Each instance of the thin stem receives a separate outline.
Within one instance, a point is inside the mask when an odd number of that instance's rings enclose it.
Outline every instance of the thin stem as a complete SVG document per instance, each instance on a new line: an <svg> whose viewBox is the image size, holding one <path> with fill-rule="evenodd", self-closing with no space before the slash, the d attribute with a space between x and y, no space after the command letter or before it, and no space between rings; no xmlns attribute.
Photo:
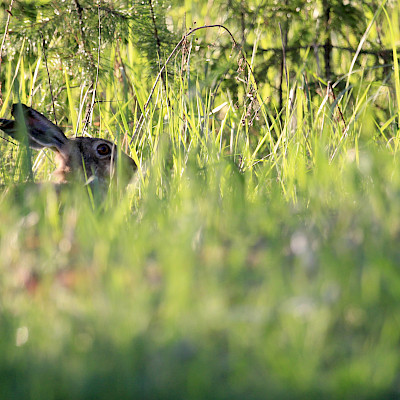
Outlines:
<svg viewBox="0 0 400 400"><path fill-rule="evenodd" d="M91 124L91 123L97 90L99 74L100 57L101 39L101 26L100 5L100 1L98 1L98 45L96 75L93 91L91 104L86 117L85 120L84 126L82 131L86 130L88 125Z"/></svg>
<svg viewBox="0 0 400 400"><path fill-rule="evenodd" d="M175 47L160 70L158 74L145 104L143 107L143 110L136 125L135 130L129 143L132 144L134 139L140 130L143 124L145 116L147 115L147 109L153 95L156 87L166 67L172 58L181 46L184 41L191 35L197 31L204 29L213 28L221 28L225 30L229 35L233 43L235 48L239 49L243 56L247 66L255 82L254 74L251 67L245 56L242 51L242 47L239 45L230 31L230 30L223 25L219 24L214 24L212 25L207 25L199 27L192 29L182 37L182 38Z"/></svg>
<svg viewBox="0 0 400 400"><path fill-rule="evenodd" d="M7 38L8 33L8 29L10 21L12 14L11 12L14 0L11 0L10 3L9 8L7 11L8 14L6 23L5 30L2 41L0 49L0 71L1 73L1 68L3 56L3 52L6 38ZM2 94L2 83L0 79L0 105L4 104L3 103Z"/></svg>
<svg viewBox="0 0 400 400"><path fill-rule="evenodd" d="M41 34L42 42L42 46L45 64L46 69L48 78L49 88L52 101L52 104L54 119L55 124L58 125L57 120L55 108L55 104L54 100L52 87L50 75L48 67L46 51L45 46L45 40L42 33Z"/></svg>

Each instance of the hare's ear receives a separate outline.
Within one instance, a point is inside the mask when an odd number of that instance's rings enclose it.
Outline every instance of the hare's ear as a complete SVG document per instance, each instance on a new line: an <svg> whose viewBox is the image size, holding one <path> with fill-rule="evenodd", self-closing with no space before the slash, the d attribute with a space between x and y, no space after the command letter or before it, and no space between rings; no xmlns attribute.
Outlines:
<svg viewBox="0 0 400 400"><path fill-rule="evenodd" d="M14 139L18 140L19 141L24 140L21 137L20 133L21 129L18 128L18 123L14 120L0 119L0 129L6 133L8 135ZM36 142L28 135L28 146L36 150L39 150L43 148L43 146Z"/></svg>
<svg viewBox="0 0 400 400"><path fill-rule="evenodd" d="M68 142L67 138L59 127L54 124L43 115L35 110L23 104L18 103L13 105L11 113L16 120L17 129L20 122L18 121L25 121L26 128L28 135L29 145L33 148L39 149L45 147L54 148L59 151L62 151L62 147ZM14 132L18 131L17 130L14 123ZM10 136L14 137L13 135L6 131Z"/></svg>

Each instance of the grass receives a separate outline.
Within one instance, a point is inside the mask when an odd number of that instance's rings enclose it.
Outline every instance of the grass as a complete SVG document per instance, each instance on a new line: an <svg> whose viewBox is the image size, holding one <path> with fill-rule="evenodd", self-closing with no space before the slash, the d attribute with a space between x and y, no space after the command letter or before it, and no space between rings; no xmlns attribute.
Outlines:
<svg viewBox="0 0 400 400"><path fill-rule="evenodd" d="M358 71L351 88L333 104L328 98L310 97L304 69L289 83L296 95L293 103L288 97L283 118L260 100L259 121L252 126L244 108L236 109L228 93L219 93L215 101L200 79L175 81L169 76L168 96L159 88L142 129L128 149L142 167L126 191L122 188L93 204L84 188L74 187L57 197L52 186L11 185L27 179L26 155L8 143L1 143L3 188L0 210L0 399L107 399L111 398L220 399L398 398L399 389L399 300L400 174L396 137L390 133L399 116L381 124L374 120L376 97L392 98L386 86L368 82L368 71ZM129 70L134 89L112 77L99 83L98 94L105 102L95 107L93 135L110 137L124 147L134 131L138 110L145 103L148 90L140 64ZM13 75L9 64L4 87L8 104L1 109L4 117L12 100L32 101L40 112L46 104L47 76L22 57ZM74 88L68 80L62 99L56 103L59 122L82 127L82 101L88 88ZM53 166L50 154L34 153L32 167L36 180L47 181ZM123 60L136 58L129 46ZM339 118L337 104L341 107L345 121Z"/></svg>

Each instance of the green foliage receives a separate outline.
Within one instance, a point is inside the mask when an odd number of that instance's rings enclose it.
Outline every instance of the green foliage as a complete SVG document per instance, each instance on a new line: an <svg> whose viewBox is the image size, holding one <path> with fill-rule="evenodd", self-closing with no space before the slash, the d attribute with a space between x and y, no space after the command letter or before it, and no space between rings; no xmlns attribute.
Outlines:
<svg viewBox="0 0 400 400"><path fill-rule="evenodd" d="M133 41L143 55L154 65L158 65L158 61L164 58L166 50L170 49L173 37L166 27L163 4L156 2L153 7L154 19L151 14L148 2L134 1L101 1L97 2L82 0L46 1L40 2L22 1L16 1L12 11L13 16L9 34L11 43L6 54L6 59L12 58L24 48L25 55L36 58L37 54L45 51L54 63L74 74L74 78L80 83L85 80L94 81L97 71L97 65L98 51L102 52L113 43L120 43L125 44L129 41ZM103 68L110 68L107 58L100 58L100 74ZM158 50L154 31L154 20L157 20L157 36L160 46ZM77 67L80 73L76 75Z"/></svg>
<svg viewBox="0 0 400 400"><path fill-rule="evenodd" d="M357 69L346 59L341 66L347 73L334 83L335 99L315 72L320 95L311 94L317 84L310 82L314 55L305 52L300 65L289 64L288 87L280 110L265 99L269 84L255 81L235 52L230 58L220 49L210 49L209 62L203 57L206 38L216 33L209 30L187 40L187 44L154 92L141 129L135 130L149 93L149 64L137 49L134 34L121 35L123 43L110 41L101 51L103 75L97 82L93 115L84 132L114 140L138 162L140 169L127 188L113 187L105 197L86 186L71 186L59 191L48 182L55 167L51 151L36 152L1 141L0 246L0 399L12 399L180 399L370 399L397 398L399 389L399 302L400 168L398 158L398 85L378 79L367 63ZM14 47L11 33L1 69L3 102L0 117L9 117L10 104L21 99L53 119L47 73L40 50L30 52ZM53 80L56 118L69 134L82 131L91 83L72 73L68 65L54 63L55 54L48 52L50 77L58 73L61 83ZM365 17L366 22L376 21L389 31L392 47L399 41L395 11L383 23L377 13ZM236 79L235 94L217 82ZM176 21L183 9L169 10ZM224 75L214 75L228 65L233 67ZM95 29L87 37L97 43ZM30 184L30 175L42 185ZM257 56L251 66L258 71Z"/></svg>

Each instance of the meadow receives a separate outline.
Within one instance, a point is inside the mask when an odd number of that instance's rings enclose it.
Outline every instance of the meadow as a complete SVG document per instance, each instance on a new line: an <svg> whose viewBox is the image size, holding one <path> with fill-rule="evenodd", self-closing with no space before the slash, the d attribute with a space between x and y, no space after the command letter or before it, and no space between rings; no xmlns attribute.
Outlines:
<svg viewBox="0 0 400 400"><path fill-rule="evenodd" d="M354 399L394 399L400 397L400 256L399 73L396 45L400 39L396 23L399 13L380 8L365 19L371 25L357 43L377 34L372 23L379 18L386 28L388 45L393 51L390 80L373 80L374 68L367 64L354 68L358 54L340 61L343 72L333 86L336 96L319 80L319 96L309 84L314 62L310 49L303 49L300 65L288 64L282 110L278 109L271 86L257 83L257 65L250 54L246 55L251 71L238 50L218 55L231 65L230 76L224 75L218 90L210 90L210 78L202 54L189 45L174 57L145 108L156 74L149 71L132 38L98 52L107 61L93 91L89 83L74 84L75 72L39 49L35 58L23 49L2 62L2 97L0 118L8 118L12 103L21 101L54 119L48 75L59 74L62 83L53 82L54 104L58 122L70 136L86 127L89 135L112 139L141 166L127 187L112 187L106 196L95 199L88 186L76 185L57 194L50 182L55 163L51 151L29 152L26 148L0 140L0 399ZM85 126L86 104L94 106L91 122ZM239 82L234 95L229 89L229 79ZM204 37L214 38L215 30L205 29Z"/></svg>

